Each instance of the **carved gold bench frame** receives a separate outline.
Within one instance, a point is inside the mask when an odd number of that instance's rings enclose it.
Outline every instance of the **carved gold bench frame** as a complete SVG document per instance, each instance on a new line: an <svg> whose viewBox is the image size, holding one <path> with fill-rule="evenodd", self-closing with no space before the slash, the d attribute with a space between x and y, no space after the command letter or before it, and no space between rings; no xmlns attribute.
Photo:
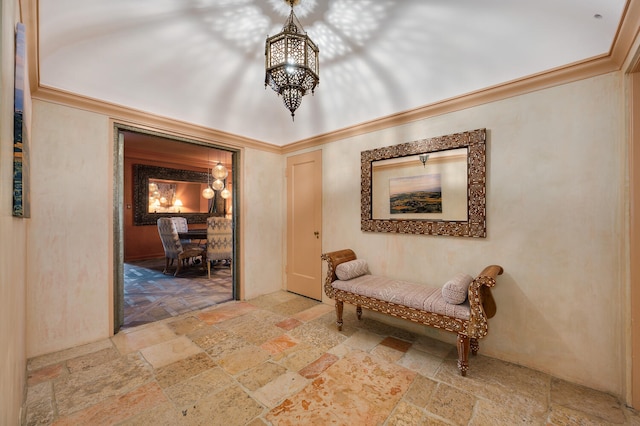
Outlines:
<svg viewBox="0 0 640 426"><path fill-rule="evenodd" d="M465 320L435 313L416 309L333 288L332 282L338 279L334 269L341 263L357 259L355 253L349 249L337 251L323 254L321 258L329 264L324 285L324 291L328 297L335 300L335 305L337 318L336 325L340 331L343 325L343 306L344 302L355 305L358 319L361 319L363 308L444 330L457 334L458 368L462 376L466 376L469 365L468 360L469 351L475 356L479 349L479 340L488 334L488 319L493 317L496 312L496 306L490 288L495 286L497 275L503 274L503 268L497 265L488 266L474 279L469 288L470 318Z"/></svg>

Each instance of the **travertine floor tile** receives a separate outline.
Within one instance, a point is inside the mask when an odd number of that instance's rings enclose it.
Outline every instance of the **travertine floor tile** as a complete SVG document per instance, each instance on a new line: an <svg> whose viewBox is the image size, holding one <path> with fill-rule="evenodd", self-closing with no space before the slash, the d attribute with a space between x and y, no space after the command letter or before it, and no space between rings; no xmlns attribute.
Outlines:
<svg viewBox="0 0 640 426"><path fill-rule="evenodd" d="M157 381L162 388L166 388L195 376L202 372L216 367L217 366L213 360L205 353L201 352L178 361L155 369L155 377Z"/></svg>
<svg viewBox="0 0 640 426"><path fill-rule="evenodd" d="M263 308L267 308L287 302L291 300L294 300L301 297L291 293L283 291L281 292L276 292L261 296L250 300L249 303L257 307Z"/></svg>
<svg viewBox="0 0 640 426"><path fill-rule="evenodd" d="M333 365L295 396L289 398L269 412L266 419L277 424L317 424L318 418L328 422L337 418L337 424L345 424L345 418L351 424L381 424L390 414L394 407L415 377L415 373L401 367L378 360L363 352L355 351Z"/></svg>
<svg viewBox="0 0 640 426"><path fill-rule="evenodd" d="M198 330L207 326L207 324L202 321L194 316L190 315L183 318L178 319L174 321L167 322L167 326L177 335L187 335L193 333Z"/></svg>
<svg viewBox="0 0 640 426"><path fill-rule="evenodd" d="M286 331L289 331L293 329L302 324L302 322L296 319L292 318L287 318L287 319L280 322L276 324L275 325L281 328Z"/></svg>
<svg viewBox="0 0 640 426"><path fill-rule="evenodd" d="M88 344L49 354L36 357L29 360L27 364L27 370L31 371L40 369L46 366L58 363L84 355L99 351L103 349L110 348L112 347L112 343L107 339Z"/></svg>
<svg viewBox="0 0 640 426"><path fill-rule="evenodd" d="M270 356L268 352L256 346L248 346L234 352L234 353L217 361L220 366L231 375L235 375L241 372L254 367L268 360Z"/></svg>
<svg viewBox="0 0 640 426"><path fill-rule="evenodd" d="M319 358L299 371L300 375L308 379L312 379L320 375L324 371L340 359L336 356L329 353L325 353Z"/></svg>
<svg viewBox="0 0 640 426"><path fill-rule="evenodd" d="M293 372L286 372L268 383L259 389L253 392L252 396L263 405L268 408L272 408L275 406L285 398L294 395L306 386L309 381L300 375Z"/></svg>
<svg viewBox="0 0 640 426"><path fill-rule="evenodd" d="M457 358L457 352L454 344L447 343L425 336L420 336L415 339L412 345L413 348L430 354L440 358L445 358L453 352Z"/></svg>
<svg viewBox="0 0 640 426"><path fill-rule="evenodd" d="M405 341L392 337L385 337L379 344L396 350L404 353L408 351L409 348L413 345L415 349L422 350L421 348L416 345L409 342Z"/></svg>
<svg viewBox="0 0 640 426"><path fill-rule="evenodd" d="M66 416L74 412L97 404L110 397L124 394L152 380L152 369L142 358L138 352L118 358L117 360L66 376L58 381L54 381L54 390L59 416Z"/></svg>
<svg viewBox="0 0 640 426"><path fill-rule="evenodd" d="M308 343L321 350L326 351L346 340L346 337L336 331L330 330L318 323L310 322L297 327L288 333L299 341Z"/></svg>
<svg viewBox="0 0 640 426"><path fill-rule="evenodd" d="M101 364L115 360L121 356L117 349L114 347L110 347L92 353L74 358L67 361L67 367L70 373L86 370Z"/></svg>
<svg viewBox="0 0 640 426"><path fill-rule="evenodd" d="M113 338L28 360L28 388L24 406L24 425L65 424L186 425L350 425L482 425L640 425L640 416L613 396L551 378L546 374L483 356L471 357L467 377L461 377L457 369L455 346L378 322L373 315L358 322L353 307L345 308L343 332L336 331L334 308L287 292L279 292L248 302L234 302L124 330Z"/></svg>
<svg viewBox="0 0 640 426"><path fill-rule="evenodd" d="M131 329L120 332L111 338L113 344L117 347L121 354L128 354L147 347L169 340L176 338L176 334L164 323L156 323L137 329Z"/></svg>
<svg viewBox="0 0 640 426"><path fill-rule="evenodd" d="M57 378L68 374L68 369L66 368L64 363L60 363L47 366L37 370L33 370L27 373L27 384L31 386Z"/></svg>
<svg viewBox="0 0 640 426"><path fill-rule="evenodd" d="M258 308L251 304L244 302L231 302L218 306L217 306L212 309L201 311L197 316L200 320L210 325L241 316L251 312Z"/></svg>
<svg viewBox="0 0 640 426"><path fill-rule="evenodd" d="M377 346L373 348L370 352L371 354L384 360L388 362L395 362L404 356L404 352L399 351L390 347L381 345L377 345Z"/></svg>
<svg viewBox="0 0 640 426"><path fill-rule="evenodd" d="M358 331L345 340L344 344L352 348L367 352L379 344L383 340L382 336L366 331Z"/></svg>
<svg viewBox="0 0 640 426"><path fill-rule="evenodd" d="M185 419L189 425L224 426L228 426L234 424L239 425L243 425L261 415L263 411L263 407L237 386L233 386L215 394L210 395L199 401L193 406L185 410Z"/></svg>
<svg viewBox="0 0 640 426"><path fill-rule="evenodd" d="M285 334L284 334L277 337L267 341L259 346L263 349L272 355L276 355L298 344L296 340Z"/></svg>
<svg viewBox="0 0 640 426"><path fill-rule="evenodd" d="M269 361L256 366L237 377L238 382L251 391L254 391L262 387L287 372L287 369L282 366Z"/></svg>
<svg viewBox="0 0 640 426"><path fill-rule="evenodd" d="M403 399L409 403L424 409L429 402L438 384L436 381L418 374L408 390Z"/></svg>
<svg viewBox="0 0 640 426"><path fill-rule="evenodd" d="M216 393L229 387L234 384L234 380L219 367L205 371L189 379L176 384L164 390L165 394L178 407L182 410L189 408L208 395Z"/></svg>
<svg viewBox="0 0 640 426"><path fill-rule="evenodd" d="M195 344L188 338L185 335L177 338L144 348L140 352L149 363L156 369L181 360L197 354L203 352L202 348Z"/></svg>
<svg viewBox="0 0 640 426"><path fill-rule="evenodd" d="M271 311L287 317L298 313L308 309L314 306L318 305L319 302L309 299L302 297L297 298L289 300L283 303L266 308Z"/></svg>
<svg viewBox="0 0 640 426"><path fill-rule="evenodd" d="M307 322L315 319L329 312L335 312L335 307L325 304L321 303L307 309L292 315L292 318L299 320L303 322Z"/></svg>
<svg viewBox="0 0 640 426"><path fill-rule="evenodd" d="M465 378L459 374L456 361L452 359L445 360L434 378L482 398L513 407L527 407L527 412L535 418L547 412L551 377L546 374L494 359L478 355L470 358L470 368Z"/></svg>
<svg viewBox="0 0 640 426"><path fill-rule="evenodd" d="M276 326L275 324L283 319L280 318L274 322L262 320L250 315L245 316L217 324L219 328L241 337L248 342L256 345L260 345L271 339L282 335L282 329Z"/></svg>
<svg viewBox="0 0 640 426"><path fill-rule="evenodd" d="M610 395L557 379L552 379L551 384L551 401L552 407L558 405L585 413L603 421L614 424L622 424L625 420L625 415L618 400ZM558 409L554 408L554 412Z"/></svg>
<svg viewBox="0 0 640 426"><path fill-rule="evenodd" d="M44 382L29 388L26 402L25 403L25 411L26 409L25 421L26 425L47 425L52 423L55 418L55 410L53 396L53 392L51 382Z"/></svg>
<svg viewBox="0 0 640 426"><path fill-rule="evenodd" d="M546 425L546 420L544 415L537 414L527 406L509 404L509 402L503 403L482 399L478 399L474 413L469 425L478 426L483 426L490 425L495 426L530 425Z"/></svg>
<svg viewBox="0 0 640 426"><path fill-rule="evenodd" d="M442 383L438 385L426 407L427 411L447 420L455 424L467 424L471 418L476 400L474 396L445 384Z"/></svg>
<svg viewBox="0 0 640 426"><path fill-rule="evenodd" d="M186 423L182 414L174 406L170 401L162 404L155 406L132 417L120 423L119 426L148 426L171 425L178 425Z"/></svg>
<svg viewBox="0 0 640 426"><path fill-rule="evenodd" d="M443 359L421 351L411 348L396 362L400 365L428 377L433 377L443 363Z"/></svg>
<svg viewBox="0 0 640 426"><path fill-rule="evenodd" d="M127 419L158 405L165 403L167 400L157 383L148 383L137 388L126 394L109 398L94 405L59 419L55 424L62 426L113 424Z"/></svg>
<svg viewBox="0 0 640 426"><path fill-rule="evenodd" d="M282 352L277 355L272 357L274 361L291 371L299 371L322 356L325 352L322 349L307 343L301 343Z"/></svg>
<svg viewBox="0 0 640 426"><path fill-rule="evenodd" d="M430 424L435 424L430 422L428 424L425 418L426 416L424 412L417 407L402 401L398 403L398 404L392 414L388 419L386 423L387 425L419 426ZM439 423L444 425L447 423Z"/></svg>

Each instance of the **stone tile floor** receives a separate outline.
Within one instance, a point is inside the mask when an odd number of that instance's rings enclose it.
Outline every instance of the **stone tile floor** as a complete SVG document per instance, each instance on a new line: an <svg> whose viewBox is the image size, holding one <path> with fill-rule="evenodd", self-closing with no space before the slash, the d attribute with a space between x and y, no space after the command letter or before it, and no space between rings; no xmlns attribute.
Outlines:
<svg viewBox="0 0 640 426"><path fill-rule="evenodd" d="M189 265L183 269L178 277L173 277L174 266L169 268L169 274L162 274L165 264L165 258L161 258L124 263L124 322L123 327L133 327L180 315L192 311L201 309L232 300L232 278L230 265L217 262L212 269L210 279L205 268L201 265Z"/></svg>
<svg viewBox="0 0 640 426"><path fill-rule="evenodd" d="M622 404L613 396L566 382L536 371L483 356L472 357L467 378L459 376L456 366L456 349L451 345L377 322L365 314L362 321L357 320L353 309L345 309L345 324L342 332L336 331L333 307L286 292L278 292L244 302L232 302L122 331L109 339L28 360L28 391L25 403L25 424L88 425L337 425L507 425L521 424L584 425L640 424L640 415Z"/></svg>

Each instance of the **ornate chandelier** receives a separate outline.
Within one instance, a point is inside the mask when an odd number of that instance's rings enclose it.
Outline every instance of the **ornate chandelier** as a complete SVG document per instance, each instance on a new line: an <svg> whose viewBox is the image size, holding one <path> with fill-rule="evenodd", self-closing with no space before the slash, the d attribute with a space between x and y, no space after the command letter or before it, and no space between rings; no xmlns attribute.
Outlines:
<svg viewBox="0 0 640 426"><path fill-rule="evenodd" d="M291 7L291 12L280 33L266 39L265 53L266 59L265 89L268 85L283 98L284 104L291 113L293 120L296 109L301 105L302 96L306 95L310 90L312 94L319 81L319 49L308 36L293 11L293 6L300 0L285 0Z"/></svg>

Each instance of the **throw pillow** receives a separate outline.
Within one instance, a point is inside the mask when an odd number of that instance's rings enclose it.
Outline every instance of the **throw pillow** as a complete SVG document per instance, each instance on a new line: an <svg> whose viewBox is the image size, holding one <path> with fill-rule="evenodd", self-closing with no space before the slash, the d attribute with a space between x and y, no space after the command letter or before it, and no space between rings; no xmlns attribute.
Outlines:
<svg viewBox="0 0 640 426"><path fill-rule="evenodd" d="M346 281L369 273L368 266L366 260L360 259L350 261L341 263L336 268L336 274L339 280Z"/></svg>
<svg viewBox="0 0 640 426"><path fill-rule="evenodd" d="M469 274L459 273L450 280L446 282L442 288L442 296L447 303L454 304L462 304L467 299L469 286L473 279Z"/></svg>

